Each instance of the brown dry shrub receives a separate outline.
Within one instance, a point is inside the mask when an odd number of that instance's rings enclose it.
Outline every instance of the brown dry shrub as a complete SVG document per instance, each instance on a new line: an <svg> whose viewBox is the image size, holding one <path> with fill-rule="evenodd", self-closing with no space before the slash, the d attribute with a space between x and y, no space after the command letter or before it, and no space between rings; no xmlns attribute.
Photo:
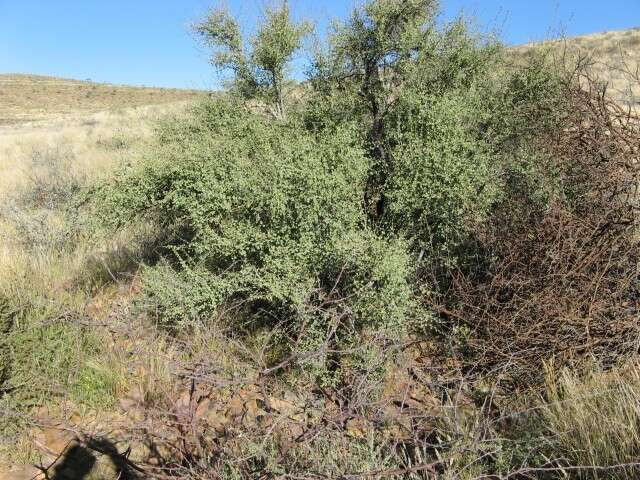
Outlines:
<svg viewBox="0 0 640 480"><path fill-rule="evenodd" d="M561 194L555 195L544 212L532 210L516 196L508 199L479 237L479 243L490 263L472 273L457 271L450 274L447 291L430 300L446 319L469 332L463 346L469 365L480 371L492 370L506 372L511 386L524 386L542 380L542 363L553 358L557 365L576 365L585 357L592 356L606 366L637 350L640 328L637 319L640 296L638 289L638 153L640 145L640 119L609 100L606 89L582 70L566 89L570 107L565 126L540 141L539 146L551 158L562 185Z"/></svg>

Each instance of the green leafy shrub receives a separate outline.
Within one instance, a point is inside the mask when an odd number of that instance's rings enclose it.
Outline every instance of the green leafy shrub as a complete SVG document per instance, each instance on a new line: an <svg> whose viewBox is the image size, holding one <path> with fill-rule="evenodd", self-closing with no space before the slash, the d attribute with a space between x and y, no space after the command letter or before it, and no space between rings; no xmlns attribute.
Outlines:
<svg viewBox="0 0 640 480"><path fill-rule="evenodd" d="M145 162L122 173L116 181L103 190L102 204L116 226L141 216L151 217L168 229L173 229L180 240L170 247L169 263L145 270L147 292L165 321L176 325L211 314L221 307L237 301L247 306L254 323L283 321L300 329L309 327L319 318L327 318L327 311L348 311L349 322L361 328L397 328L405 325L411 307L410 264L403 241L380 237L369 228L361 205L369 163L351 130L309 133L297 122L273 123L229 100L207 102L195 108L189 121L168 123L159 131L157 149ZM324 339L328 324L322 326Z"/></svg>
<svg viewBox="0 0 640 480"><path fill-rule="evenodd" d="M11 361L11 374L7 381L8 388L18 388L13 398L25 403L36 401L48 402L59 396L68 394L81 405L93 405L97 403L96 397L108 398L111 393L105 386L87 383L86 362L88 358L96 357L102 349L99 335L84 328L73 318L68 318L55 307L46 306L26 305L15 316L13 327L7 334L6 341ZM108 400L100 400L103 404Z"/></svg>
<svg viewBox="0 0 640 480"><path fill-rule="evenodd" d="M427 317L421 309L421 293L432 288L419 273L423 265L455 266L490 215L519 187L532 199L547 174L546 165L530 154L537 134L555 124L546 117L557 105L557 77L539 67L508 72L495 42L483 42L459 21L440 29L434 21L434 1L412 0L403 7L389 2L370 2L335 30L328 52L319 56L311 73L311 94L286 119L270 120L233 97L211 100L193 108L189 114L158 127L156 142L146 160L125 169L97 195L98 214L117 228L141 219L169 233L164 262L143 269L147 303L166 325L179 326L226 311L243 311L237 326L289 325L288 337L298 350L320 349L340 337L345 345L364 332L374 330L396 338ZM217 12L207 24L222 60L240 62L231 69L242 82L241 41L228 15ZM219 45L220 29L232 29L231 45ZM496 70L501 69L506 80L496 81ZM335 334L336 318L343 334Z"/></svg>
<svg viewBox="0 0 640 480"><path fill-rule="evenodd" d="M427 253L427 258L453 259L455 249L469 236L472 229L487 217L499 194L500 185L499 172L500 166L494 162L487 145L478 139L472 130L468 128L468 119L473 113L468 96L461 94L450 94L436 97L407 98L403 106L406 110L398 115L392 155L394 159L393 168L385 190L388 205L385 214L385 219L393 229L402 230L411 241L414 251Z"/></svg>

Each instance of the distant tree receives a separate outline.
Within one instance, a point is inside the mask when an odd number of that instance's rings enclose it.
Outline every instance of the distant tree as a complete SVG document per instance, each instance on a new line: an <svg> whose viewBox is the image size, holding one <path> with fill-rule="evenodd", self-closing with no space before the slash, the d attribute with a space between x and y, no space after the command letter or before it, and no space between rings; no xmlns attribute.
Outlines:
<svg viewBox="0 0 640 480"><path fill-rule="evenodd" d="M235 89L246 99L257 99L266 103L275 117L281 119L286 116L285 99L290 64L295 54L302 48L303 40L311 31L311 25L305 22L296 23L292 18L287 0L276 6L268 8L255 36L249 39L244 39L239 24L225 8L214 8L203 21L195 25L195 31L213 51L211 62L218 70L231 72Z"/></svg>

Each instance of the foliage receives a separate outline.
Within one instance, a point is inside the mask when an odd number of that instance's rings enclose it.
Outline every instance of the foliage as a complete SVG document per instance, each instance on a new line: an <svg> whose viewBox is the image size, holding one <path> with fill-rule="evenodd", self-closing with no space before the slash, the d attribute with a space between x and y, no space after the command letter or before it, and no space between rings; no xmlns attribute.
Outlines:
<svg viewBox="0 0 640 480"><path fill-rule="evenodd" d="M607 366L631 355L638 332L636 317L638 305L637 212L635 154L628 146L638 137L640 125L609 99L603 90L595 85L587 93L579 86L589 78L579 77L566 84L563 99L555 104L569 106L552 114L543 112L553 103L534 96L534 102L543 110L538 113L527 106L531 123L539 125L538 138L506 158L508 187L477 238L482 256L474 266L466 271L449 271L441 294L432 298L434 306L448 321L472 328L475 334L469 343L468 362L475 369L501 369L511 385L532 387L542 381L542 362L554 360L560 367L574 365L590 354ZM530 134L518 107L514 109L514 129L520 132L514 139L519 143ZM521 156L536 148L536 155Z"/></svg>
<svg viewBox="0 0 640 480"><path fill-rule="evenodd" d="M221 70L231 71L235 88L244 98L261 100L271 107L275 117L285 118L285 99L288 80L288 68L294 56L301 48L303 39L310 31L310 25L306 23L295 23L291 18L288 2L284 1L276 7L267 8L265 17L254 37L245 42L238 23L225 9L220 8L212 10L204 21L194 26L196 32L214 52L212 59L213 65Z"/></svg>
<svg viewBox="0 0 640 480"><path fill-rule="evenodd" d="M311 78L317 97L308 106L307 121L312 128L338 128L357 117L363 143L371 160L364 200L367 213L373 224L387 232L396 232L409 241L414 258L435 258L438 254L448 262L456 262L456 250L467 240L475 224L485 219L503 187L501 176L502 165L492 157L496 152L485 133L484 119L492 119L497 112L481 99L506 89L501 81L493 90L488 89L492 68L498 68L500 47L497 43L473 35L461 20L440 28L435 21L436 2L420 0L403 2L371 2L356 10L348 22L337 25L328 52L317 56Z"/></svg>
<svg viewBox="0 0 640 480"><path fill-rule="evenodd" d="M427 259L442 259L445 263L456 261L456 249L470 237L472 230L488 216L500 193L501 184L499 180L500 166L494 162L487 145L480 141L465 124L471 114L468 95L450 94L437 97L411 97L407 95L393 120L398 126L393 136L394 145L390 150L394 162L384 191L386 207L383 218L386 227L393 231L402 231L411 242L415 254Z"/></svg>
<svg viewBox="0 0 640 480"><path fill-rule="evenodd" d="M14 325L7 335L7 343L11 361L11 376L6 385L9 390L17 388L16 395L20 397L22 402L48 402L61 395L67 395L73 400L89 406L112 401L113 390L106 382L88 384L87 376L89 372L86 362L89 358L97 356L101 349L101 341L97 332L89 332L71 318L66 318L51 307L26 306L15 314ZM23 388L26 384L30 388Z"/></svg>
<svg viewBox="0 0 640 480"><path fill-rule="evenodd" d="M239 321L243 326L286 325L293 351L325 350L340 336L343 346L371 329L400 339L410 326L425 325L421 294L446 282L446 274L429 277L424 272L468 266L484 254L478 250L478 228L516 193L543 205L550 195L544 182L553 176L545 162L532 155L535 137L559 125L549 112L560 112L560 79L544 64L511 71L504 65L499 45L476 36L460 21L441 27L435 22L436 3L430 0L372 1L355 10L349 21L336 26L327 51L317 57L310 76L311 95L288 119L275 123L231 97L211 100L194 108L188 117L166 123L158 129L156 145L145 161L126 169L98 195L99 213L117 227L144 218L170 233L166 261L143 270L149 304L169 326L183 325L230 310L243 312ZM237 22L220 9L197 28L218 48L214 62L233 70L240 85L257 84L255 69L283 69L303 32L291 24L286 3L270 12L253 42L252 54L247 57ZM500 67L505 74L498 80L494 74Z"/></svg>
<svg viewBox="0 0 640 480"><path fill-rule="evenodd" d="M250 325L286 323L302 340L312 327L321 330L306 340L316 345L325 339L336 316L359 328L400 328L408 321L411 298L409 262L403 242L378 236L368 226L361 205L369 161L349 130L329 134L307 132L297 122L273 123L231 101L215 101L196 107L189 122L168 123L160 130L157 151L144 163L125 172L103 192L101 203L117 225L141 216L153 217L167 229L178 229L182 242L173 246L171 263L146 270L145 283L164 320L177 325L206 316L225 306L241 303L251 312Z"/></svg>

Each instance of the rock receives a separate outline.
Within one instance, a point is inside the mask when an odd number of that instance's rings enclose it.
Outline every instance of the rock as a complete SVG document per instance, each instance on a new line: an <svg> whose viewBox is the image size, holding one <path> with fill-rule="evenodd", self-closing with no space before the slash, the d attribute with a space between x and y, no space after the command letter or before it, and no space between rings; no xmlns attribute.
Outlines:
<svg viewBox="0 0 640 480"><path fill-rule="evenodd" d="M258 425L260 419L264 417L266 412L260 408L259 404L264 403L264 399L254 386L250 386L242 389L233 396L228 405L226 416L232 422L236 424L242 424L246 426L253 426Z"/></svg>
<svg viewBox="0 0 640 480"><path fill-rule="evenodd" d="M76 437L70 432L60 428L48 427L43 430L39 436L42 439L41 444L48 453L50 452L56 455L64 451L72 444ZM36 442L37 444L41 442Z"/></svg>
<svg viewBox="0 0 640 480"><path fill-rule="evenodd" d="M362 418L352 418L347 421L346 426L346 431L348 436L355 438L366 438L369 433L372 432L372 427L366 419Z"/></svg>
<svg viewBox="0 0 640 480"><path fill-rule="evenodd" d="M74 442L66 449L61 457L49 470L48 474L51 479L60 480L130 480L139 478L134 472L130 470L118 452L115 446L106 440L93 440L88 444Z"/></svg>

